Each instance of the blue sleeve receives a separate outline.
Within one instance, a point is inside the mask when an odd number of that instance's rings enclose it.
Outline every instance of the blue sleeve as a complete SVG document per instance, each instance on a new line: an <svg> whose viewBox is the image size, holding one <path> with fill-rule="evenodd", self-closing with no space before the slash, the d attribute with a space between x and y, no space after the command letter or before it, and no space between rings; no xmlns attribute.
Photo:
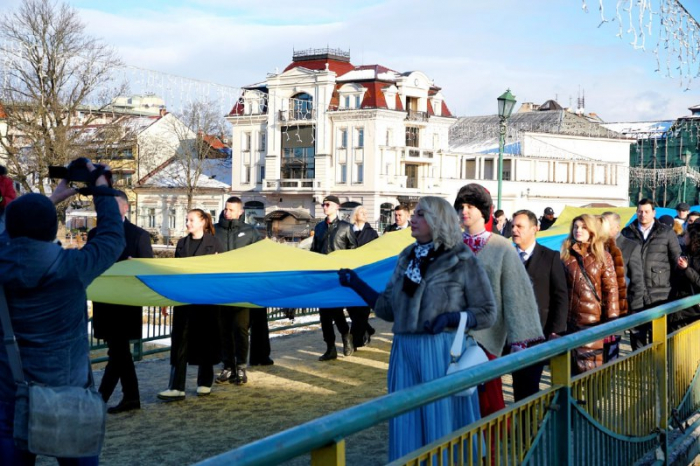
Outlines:
<svg viewBox="0 0 700 466"><path fill-rule="evenodd" d="M76 270L83 285L87 287L93 280L109 268L119 257L125 247L124 226L115 198L111 196L95 196L94 201L97 214L97 224L94 237L85 244L76 254Z"/></svg>

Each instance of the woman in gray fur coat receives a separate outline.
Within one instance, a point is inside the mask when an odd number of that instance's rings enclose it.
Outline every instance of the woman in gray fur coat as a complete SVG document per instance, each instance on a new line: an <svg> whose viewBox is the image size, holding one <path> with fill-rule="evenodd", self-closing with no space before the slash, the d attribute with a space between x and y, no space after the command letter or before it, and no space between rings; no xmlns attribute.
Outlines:
<svg viewBox="0 0 700 466"><path fill-rule="evenodd" d="M450 360L450 348L454 339L454 328L459 324L460 312L467 312L469 329L482 329L490 327L495 322L496 306L487 275L473 253L463 244L458 217L452 206L442 198L428 196L421 198L416 206L410 222L412 236L417 240L399 255L397 265L385 290L380 294L373 290L350 269L339 270L341 284L352 288L372 307L378 317L393 323L394 338L390 358L388 374L388 388L390 393L445 376ZM478 397L476 393L468 397L448 397L392 419L389 426L389 460L393 461L479 419L480 415Z"/></svg>

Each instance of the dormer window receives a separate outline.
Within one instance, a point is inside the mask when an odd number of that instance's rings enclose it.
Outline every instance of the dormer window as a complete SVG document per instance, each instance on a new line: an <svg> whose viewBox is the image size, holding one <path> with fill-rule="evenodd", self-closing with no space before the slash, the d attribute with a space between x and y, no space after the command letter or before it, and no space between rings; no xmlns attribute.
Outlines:
<svg viewBox="0 0 700 466"><path fill-rule="evenodd" d="M340 104L340 109L360 109L362 104L363 97L366 90L364 87L356 84L346 84L340 88L339 92L340 96L339 102Z"/></svg>

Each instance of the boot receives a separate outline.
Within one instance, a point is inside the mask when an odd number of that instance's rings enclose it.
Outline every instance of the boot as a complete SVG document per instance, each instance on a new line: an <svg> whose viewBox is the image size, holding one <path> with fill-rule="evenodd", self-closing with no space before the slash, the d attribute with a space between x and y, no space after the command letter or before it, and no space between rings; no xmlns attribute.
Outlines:
<svg viewBox="0 0 700 466"><path fill-rule="evenodd" d="M342 336L343 344L343 352L344 356L350 356L353 354L354 350L353 339L352 335L349 333Z"/></svg>
<svg viewBox="0 0 700 466"><path fill-rule="evenodd" d="M321 356L319 357L319 361L326 361L333 360L337 359L337 352L336 348L334 344L327 344L327 349L325 353Z"/></svg>

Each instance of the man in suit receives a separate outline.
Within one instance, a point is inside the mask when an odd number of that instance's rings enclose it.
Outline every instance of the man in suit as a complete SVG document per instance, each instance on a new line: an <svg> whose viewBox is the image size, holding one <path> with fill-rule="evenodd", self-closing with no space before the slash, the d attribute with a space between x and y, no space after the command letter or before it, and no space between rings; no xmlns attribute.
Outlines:
<svg viewBox="0 0 700 466"><path fill-rule="evenodd" d="M383 233L386 233L401 230L409 227L409 220L410 214L409 209L406 205L400 204L394 208L395 222L384 229Z"/></svg>
<svg viewBox="0 0 700 466"><path fill-rule="evenodd" d="M607 219L610 226L610 236L614 238L618 247L621 251L623 256L625 273L627 280L627 293L628 309L632 312L636 312L642 310L644 306L644 300L645 289L643 267L641 253L641 248L639 244L621 235L620 217L619 214L612 212L605 212L602 216Z"/></svg>
<svg viewBox="0 0 700 466"><path fill-rule="evenodd" d="M140 409L140 400L138 382L129 342L141 338L142 334L142 307L109 304L94 302L93 307L93 317L92 324L95 338L105 340L108 346L108 361L100 384L99 391L106 403L109 399L117 385L121 380L123 399L115 406L108 408L107 412L113 414L132 410ZM153 258L150 235L144 230L131 223L126 217L129 209L128 198L124 192L120 191L116 198L123 222L126 245L117 262L133 258ZM92 229L88 235L88 241L94 236L96 229Z"/></svg>
<svg viewBox="0 0 700 466"><path fill-rule="evenodd" d="M512 226L512 239L523 262L532 283L538 308L542 328L545 338L550 339L556 338L566 330L566 326L568 310L568 292L565 271L558 252L538 244L535 239L538 228L536 215L528 210L520 210L513 215ZM514 398L517 402L539 391L539 384L544 366L544 362L513 372L513 379Z"/></svg>

